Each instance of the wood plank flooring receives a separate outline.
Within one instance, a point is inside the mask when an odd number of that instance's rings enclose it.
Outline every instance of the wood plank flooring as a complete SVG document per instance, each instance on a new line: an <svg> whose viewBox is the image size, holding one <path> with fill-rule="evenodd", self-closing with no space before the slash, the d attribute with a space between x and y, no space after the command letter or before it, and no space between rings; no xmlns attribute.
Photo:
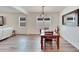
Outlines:
<svg viewBox="0 0 79 59"><path fill-rule="evenodd" d="M8 38L8 39L1 42L0 43L0 52L78 52L79 50L78 50L66 41L64 39L60 38L60 49L58 50L56 49L56 45L54 41L53 48L52 50L50 45L46 47L48 48L41 50L40 41L40 36L38 35L16 35L16 36Z"/></svg>

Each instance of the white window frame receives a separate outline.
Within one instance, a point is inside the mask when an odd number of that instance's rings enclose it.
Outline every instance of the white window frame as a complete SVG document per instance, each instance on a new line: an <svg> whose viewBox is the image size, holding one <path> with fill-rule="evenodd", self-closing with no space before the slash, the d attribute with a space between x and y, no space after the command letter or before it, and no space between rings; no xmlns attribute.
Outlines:
<svg viewBox="0 0 79 59"><path fill-rule="evenodd" d="M49 29L50 29L52 21L51 17L44 17L46 18L50 18L50 20L48 21L49 20L44 21L46 20L40 21L37 20L37 19L41 17L37 17L36 20L38 28L39 26L40 28L38 29L44 29L45 27L45 22L48 22L50 23ZM44 25L40 27L39 23L41 23L39 22L44 23L40 25Z"/></svg>
<svg viewBox="0 0 79 59"><path fill-rule="evenodd" d="M20 23L22 22L27 23L27 18L26 16L21 16L19 18L19 27L26 27L26 23L25 26L20 26ZM26 19L25 21L20 21L20 18L23 17Z"/></svg>

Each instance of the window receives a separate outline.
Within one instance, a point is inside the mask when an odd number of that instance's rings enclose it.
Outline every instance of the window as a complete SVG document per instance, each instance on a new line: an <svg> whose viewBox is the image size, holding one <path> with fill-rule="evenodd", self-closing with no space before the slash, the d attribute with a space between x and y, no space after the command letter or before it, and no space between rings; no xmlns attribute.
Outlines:
<svg viewBox="0 0 79 59"><path fill-rule="evenodd" d="M26 17L19 17L19 26L21 27L25 27L26 25Z"/></svg>
<svg viewBox="0 0 79 59"><path fill-rule="evenodd" d="M47 17L43 18L37 18L37 25L39 29L49 29L51 25L51 18L50 17Z"/></svg>
<svg viewBox="0 0 79 59"><path fill-rule="evenodd" d="M26 26L26 23L24 22L20 22L20 26Z"/></svg>
<svg viewBox="0 0 79 59"><path fill-rule="evenodd" d="M45 21L50 21L50 18L44 18Z"/></svg>
<svg viewBox="0 0 79 59"><path fill-rule="evenodd" d="M38 18L38 21L43 21L43 18Z"/></svg>
<svg viewBox="0 0 79 59"><path fill-rule="evenodd" d="M25 21L27 19L24 17L20 17L20 21Z"/></svg>

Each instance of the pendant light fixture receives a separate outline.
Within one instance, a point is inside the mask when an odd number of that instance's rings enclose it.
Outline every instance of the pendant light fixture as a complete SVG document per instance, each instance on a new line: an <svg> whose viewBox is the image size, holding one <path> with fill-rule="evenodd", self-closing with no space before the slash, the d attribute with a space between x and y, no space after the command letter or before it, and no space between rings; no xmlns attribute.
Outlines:
<svg viewBox="0 0 79 59"><path fill-rule="evenodd" d="M45 15L44 10L45 6L42 6L42 12L40 16L40 17L44 19L44 15L45 17L44 13Z"/></svg>

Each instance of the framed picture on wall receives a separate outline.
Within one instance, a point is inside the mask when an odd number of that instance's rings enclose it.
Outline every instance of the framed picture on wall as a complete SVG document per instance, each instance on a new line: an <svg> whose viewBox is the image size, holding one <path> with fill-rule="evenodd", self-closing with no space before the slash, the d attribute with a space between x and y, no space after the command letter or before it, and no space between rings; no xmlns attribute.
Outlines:
<svg viewBox="0 0 79 59"><path fill-rule="evenodd" d="M4 21L3 16L0 16L0 26L3 26L4 25Z"/></svg>
<svg viewBox="0 0 79 59"><path fill-rule="evenodd" d="M75 10L66 14L62 16L62 25L73 26L79 26L79 9Z"/></svg>

